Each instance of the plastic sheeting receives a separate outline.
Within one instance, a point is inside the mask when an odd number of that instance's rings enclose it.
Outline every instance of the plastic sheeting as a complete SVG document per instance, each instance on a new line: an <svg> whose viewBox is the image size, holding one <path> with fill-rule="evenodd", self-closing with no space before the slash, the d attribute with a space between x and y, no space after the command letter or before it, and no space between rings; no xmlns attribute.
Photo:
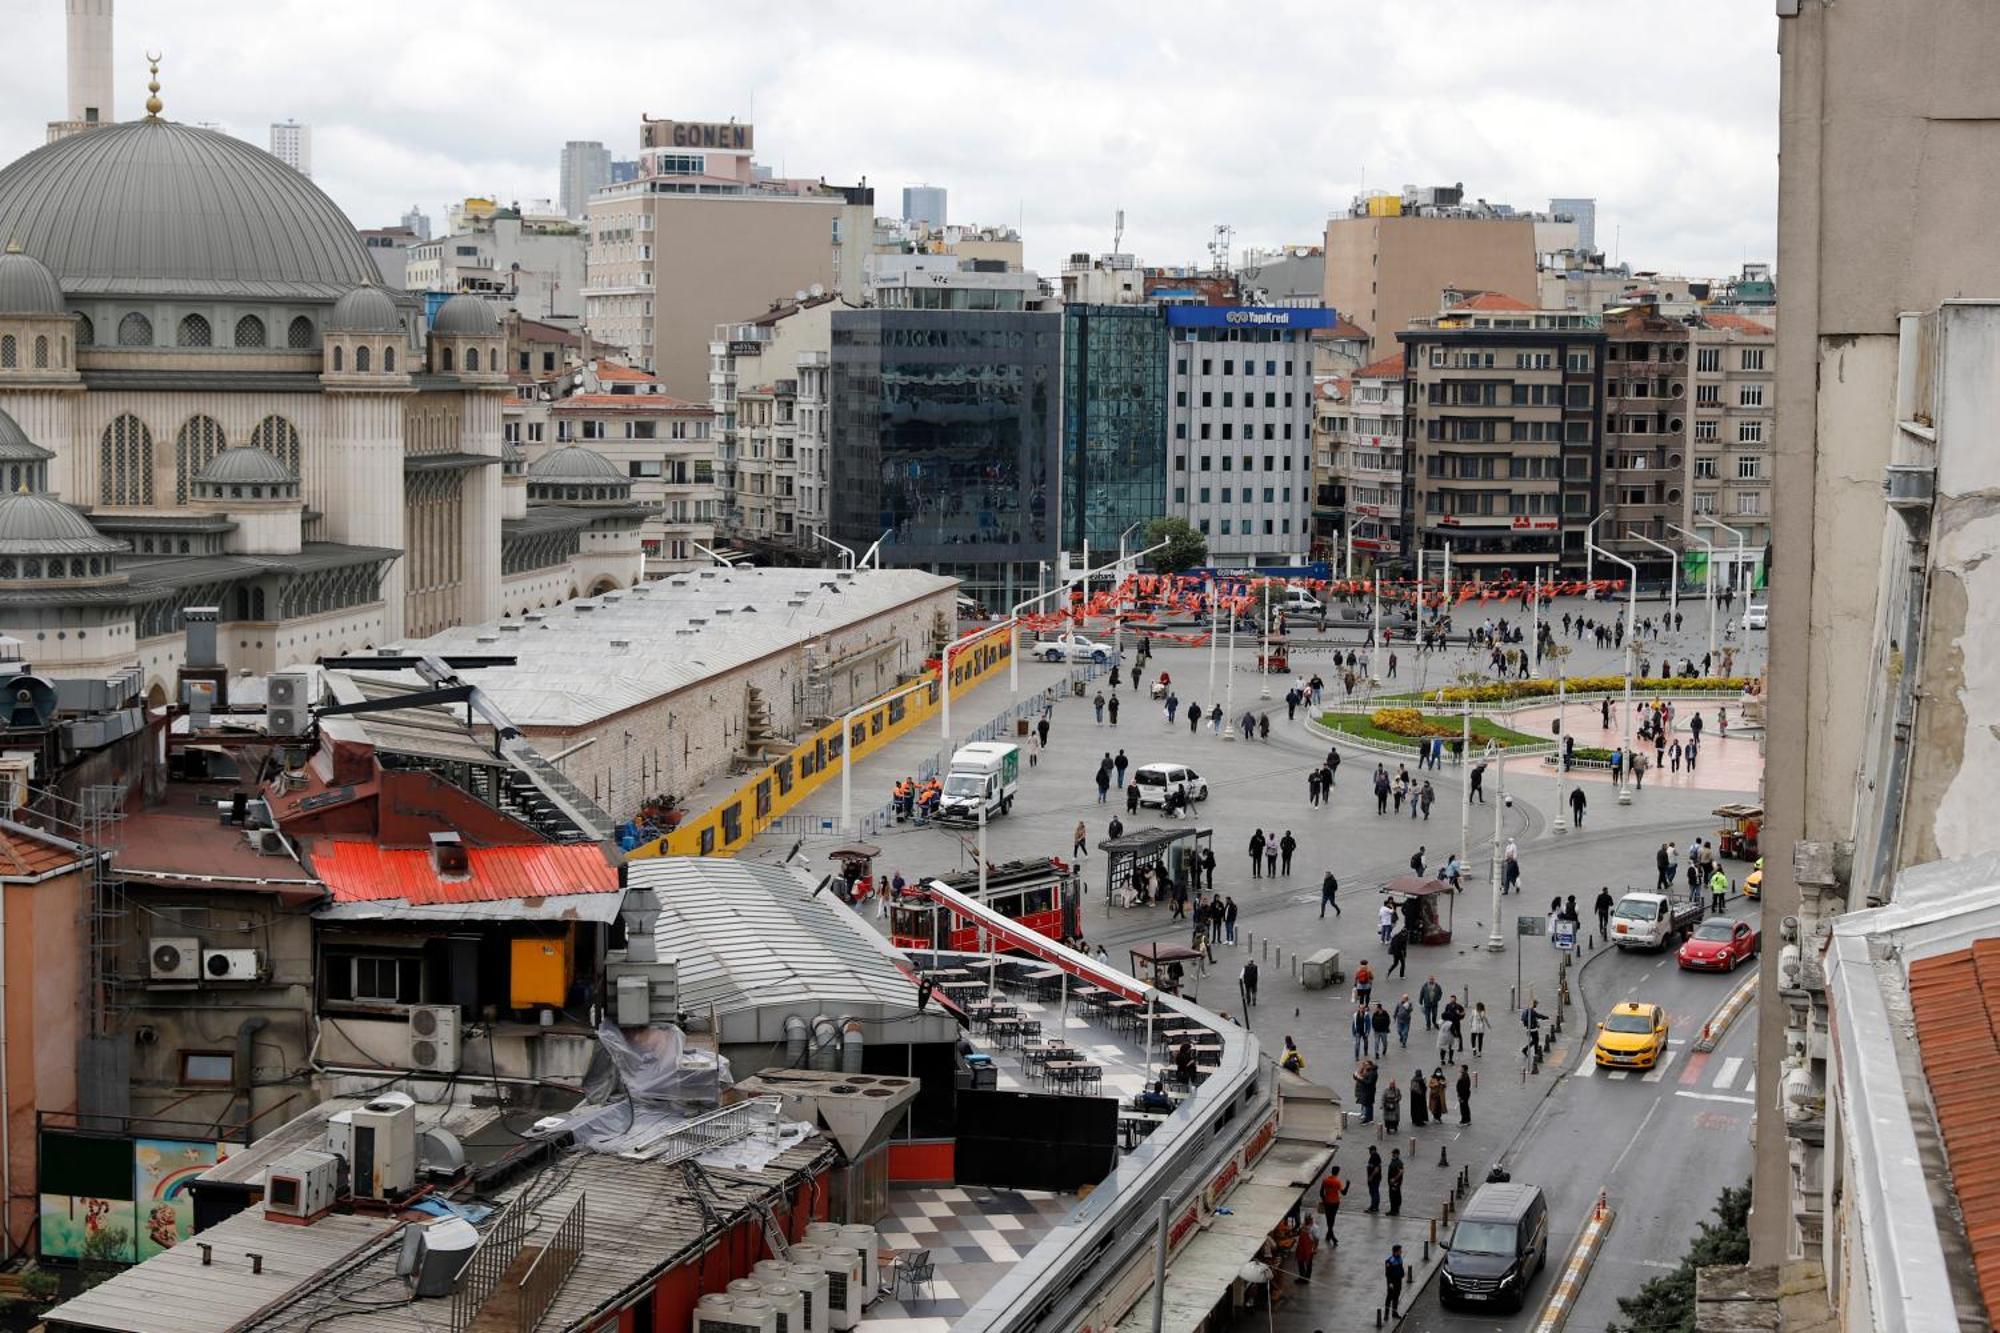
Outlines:
<svg viewBox="0 0 2000 1333"><path fill-rule="evenodd" d="M710 1052L687 1048L683 1032L676 1026L623 1029L606 1020L598 1030L601 1058L594 1058L585 1082L586 1096L599 1105L578 1107L563 1124L579 1145L597 1152L617 1153L659 1128L718 1108L722 1090L734 1082L726 1059Z"/></svg>

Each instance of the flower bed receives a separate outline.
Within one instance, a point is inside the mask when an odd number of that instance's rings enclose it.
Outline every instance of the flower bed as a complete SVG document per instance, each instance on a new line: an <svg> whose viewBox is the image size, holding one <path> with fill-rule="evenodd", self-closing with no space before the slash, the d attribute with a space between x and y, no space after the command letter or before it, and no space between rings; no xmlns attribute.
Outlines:
<svg viewBox="0 0 2000 1333"><path fill-rule="evenodd" d="M1557 681L1532 678L1526 681L1493 682L1472 686L1448 686L1424 692L1422 697L1427 703L1441 699L1448 703L1499 703L1557 697ZM1657 678L1635 678L1632 685L1635 695L1671 695L1683 692L1740 692L1753 682L1751 677ZM1624 676L1569 677L1566 682L1566 692L1572 694L1623 692Z"/></svg>
<svg viewBox="0 0 2000 1333"><path fill-rule="evenodd" d="M1384 707L1367 714L1330 712L1322 715L1320 721L1326 728L1367 740L1409 743L1430 737L1457 738L1463 734L1464 719L1457 716L1429 716L1414 707ZM1503 748L1542 743L1541 738L1507 728L1485 718L1474 717L1470 725L1475 748L1491 741Z"/></svg>

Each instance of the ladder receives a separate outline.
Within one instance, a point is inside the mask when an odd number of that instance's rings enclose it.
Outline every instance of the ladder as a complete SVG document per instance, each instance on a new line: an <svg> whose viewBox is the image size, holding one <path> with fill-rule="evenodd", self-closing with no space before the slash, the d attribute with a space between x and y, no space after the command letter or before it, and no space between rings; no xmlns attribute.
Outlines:
<svg viewBox="0 0 2000 1333"><path fill-rule="evenodd" d="M768 1203L760 1200L755 1205L761 1221L764 1238L772 1258L782 1261L790 1258L790 1247L772 1209Z"/></svg>

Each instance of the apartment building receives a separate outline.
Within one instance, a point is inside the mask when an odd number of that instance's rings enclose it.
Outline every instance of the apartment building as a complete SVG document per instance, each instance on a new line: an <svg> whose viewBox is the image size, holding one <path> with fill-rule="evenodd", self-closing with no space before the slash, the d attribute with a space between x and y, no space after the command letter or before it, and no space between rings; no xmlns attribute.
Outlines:
<svg viewBox="0 0 2000 1333"><path fill-rule="evenodd" d="M659 377L667 393L692 400L709 396L711 332L719 325L788 298L802 300L814 292L837 292L859 301L866 289L865 263L874 237L873 190L865 186L835 187L818 180L778 179L753 162L754 126L735 123L694 123L642 118L640 174L636 180L609 184L588 199L586 318L595 338Z"/></svg>
<svg viewBox="0 0 2000 1333"><path fill-rule="evenodd" d="M416 292L476 295L532 318L578 318L584 311L585 245L580 229L567 219L523 212L517 208L459 210L459 225L446 235L406 245L402 286Z"/></svg>
<svg viewBox="0 0 2000 1333"><path fill-rule="evenodd" d="M1772 326L1745 315L1716 313L1703 315L1690 329L1693 409L1690 415L1685 517L1680 526L1707 535L1714 543L1717 587L1763 587L1772 535L1777 341ZM1700 517L1718 520L1735 534L1695 525ZM1741 534L1740 556L1735 533Z"/></svg>
<svg viewBox="0 0 2000 1333"><path fill-rule="evenodd" d="M1350 376L1314 373L1314 411L1312 428L1313 502L1311 517L1312 551L1316 559L1340 550L1346 529L1345 490L1336 484L1334 473L1340 442L1348 427L1347 411L1351 393Z"/></svg>
<svg viewBox="0 0 2000 1333"><path fill-rule="evenodd" d="M1602 316L1604 376L1602 440L1603 493L1596 539L1600 546L1632 562L1644 584L1660 585L1675 576L1678 560L1672 549L1683 544L1674 528L1691 528L1689 370L1690 329L1687 322L1659 314L1655 306L1607 310Z"/></svg>
<svg viewBox="0 0 2000 1333"><path fill-rule="evenodd" d="M1534 308L1502 293L1453 291L1440 314L1396 335L1405 350L1407 395L1402 513L1408 548L1440 549L1449 542L1455 564L1485 575L1583 572L1585 528L1599 504L1604 335L1595 316Z"/></svg>
<svg viewBox="0 0 2000 1333"><path fill-rule="evenodd" d="M1403 543L1405 399L1403 355L1393 354L1358 370L1351 376L1322 383L1340 386L1338 397L1324 396L1316 427L1317 488L1324 494L1332 531L1315 534L1327 538L1326 552L1345 561L1350 548L1355 569L1372 569L1378 560L1400 556Z"/></svg>

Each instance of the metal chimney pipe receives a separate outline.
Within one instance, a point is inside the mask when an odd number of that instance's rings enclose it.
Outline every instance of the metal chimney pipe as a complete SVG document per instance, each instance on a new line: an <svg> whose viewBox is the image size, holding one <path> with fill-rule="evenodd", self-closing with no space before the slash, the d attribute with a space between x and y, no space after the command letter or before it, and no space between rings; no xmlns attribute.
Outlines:
<svg viewBox="0 0 2000 1333"><path fill-rule="evenodd" d="M219 619L219 607L184 607L182 614L185 633L185 665L189 667L213 667L219 665L217 658L217 623Z"/></svg>

